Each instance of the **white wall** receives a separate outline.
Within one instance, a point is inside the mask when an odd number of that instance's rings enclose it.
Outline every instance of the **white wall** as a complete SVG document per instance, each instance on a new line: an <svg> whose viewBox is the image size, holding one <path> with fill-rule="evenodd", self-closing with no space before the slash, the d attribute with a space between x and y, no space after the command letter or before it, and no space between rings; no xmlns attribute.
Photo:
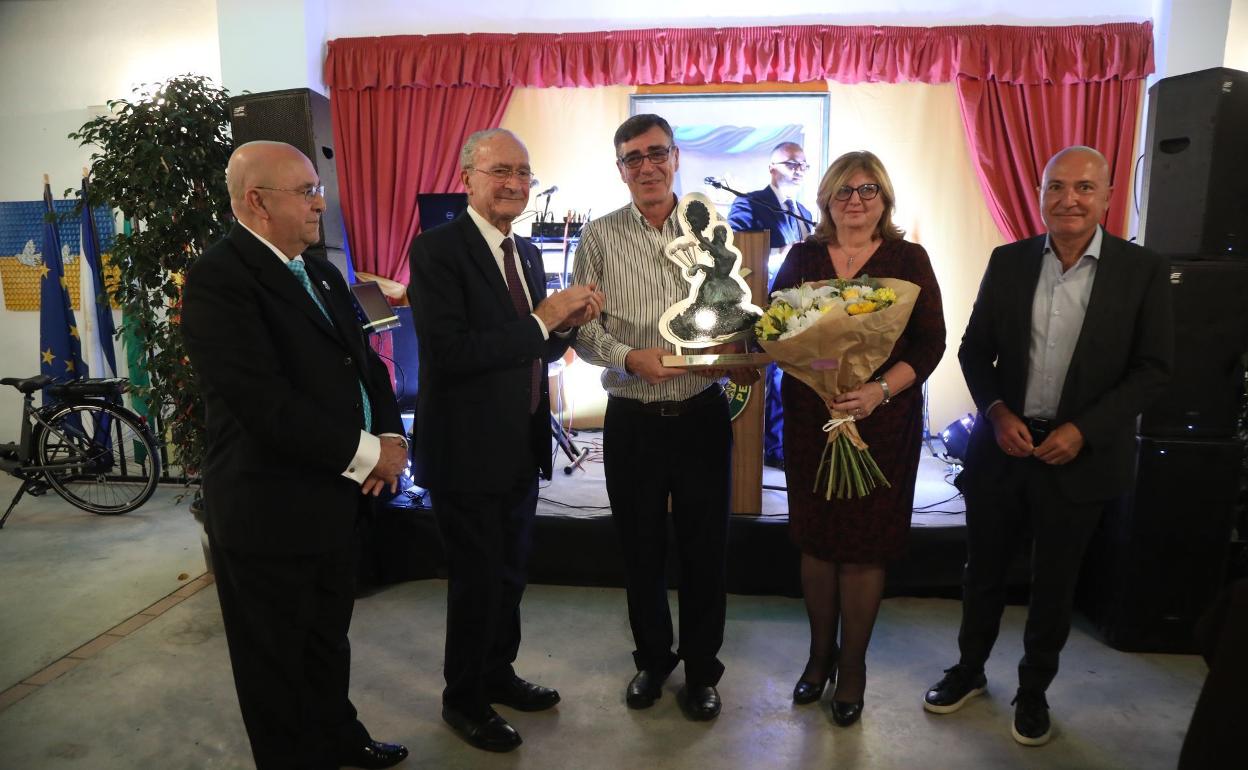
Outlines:
<svg viewBox="0 0 1248 770"><path fill-rule="evenodd" d="M1233 0L1228 24L1227 39L1224 61L1224 66L1243 71L1248 71L1248 0Z"/></svg>
<svg viewBox="0 0 1248 770"><path fill-rule="evenodd" d="M79 185L82 167L89 163L90 149L77 147L66 135L96 115L91 109L110 99L129 97L134 86L189 72L203 73L219 81L221 68L217 42L216 4L211 0L166 0L159 5L139 0L113 0L107 4L90 0L6 0L0 3L0 85L4 114L0 130L0 201L38 200L42 193L42 173L50 174L54 195ZM0 305L0 376L30 376L38 373L38 312L9 312ZM16 441L18 399L15 391L0 388L0 441Z"/></svg>
<svg viewBox="0 0 1248 770"><path fill-rule="evenodd" d="M1051 25L1139 21L1152 17L1152 0L1100 0L1092 5L1084 0L1050 0L1044 3L1021 3L1015 0L883 0L866 3L855 0L788 0L768 5L757 0L717 0L713 3L675 3L670 0L500 0L482 0L454 5L428 0L329 0L328 19L329 38L407 34L427 34L465 32L558 32L665 27L713 27L816 23L926 26L972 24Z"/></svg>

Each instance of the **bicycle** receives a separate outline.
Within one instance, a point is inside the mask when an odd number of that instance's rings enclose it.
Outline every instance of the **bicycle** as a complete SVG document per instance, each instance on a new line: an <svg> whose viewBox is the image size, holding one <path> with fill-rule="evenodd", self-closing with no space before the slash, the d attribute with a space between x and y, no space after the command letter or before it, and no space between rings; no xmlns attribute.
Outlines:
<svg viewBox="0 0 1248 770"><path fill-rule="evenodd" d="M124 514L141 506L152 496L158 482L160 461L156 441L145 419L120 405L121 395L128 390L129 382L123 378L105 379L83 379L59 383L42 374L33 378L0 378L0 385L11 386L23 394L20 440L15 443L0 443L0 469L23 481L0 521L0 529L24 494L40 496L50 488L69 503L85 511L103 515ZM43 389L55 402L37 408L33 406L34 393Z"/></svg>

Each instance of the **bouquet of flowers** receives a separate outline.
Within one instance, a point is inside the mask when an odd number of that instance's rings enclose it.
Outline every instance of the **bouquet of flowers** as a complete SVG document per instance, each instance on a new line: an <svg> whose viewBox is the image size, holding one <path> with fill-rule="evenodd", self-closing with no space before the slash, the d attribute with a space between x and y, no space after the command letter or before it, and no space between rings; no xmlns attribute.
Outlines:
<svg viewBox="0 0 1248 770"><path fill-rule="evenodd" d="M829 435L816 477L816 490L824 489L826 498L864 497L880 485L890 486L858 432L852 415L832 408L835 397L859 387L888 359L912 312L920 288L916 285L900 279L862 277L803 283L795 288L772 292L772 302L754 328L758 342L784 372L799 379L822 397L831 415L822 429Z"/></svg>

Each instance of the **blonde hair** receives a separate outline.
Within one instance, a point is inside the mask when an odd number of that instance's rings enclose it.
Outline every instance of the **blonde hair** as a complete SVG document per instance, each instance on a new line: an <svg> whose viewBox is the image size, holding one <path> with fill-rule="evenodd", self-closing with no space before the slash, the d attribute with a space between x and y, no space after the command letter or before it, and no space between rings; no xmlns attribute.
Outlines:
<svg viewBox="0 0 1248 770"><path fill-rule="evenodd" d="M853 151L842 155L832 162L820 181L816 200L821 214L819 223L811 237L823 244L838 244L836 226L831 215L831 207L835 193L859 170L874 178L879 185L884 204L884 208L874 234L884 240L901 240L905 232L892 222L892 217L895 207L895 196L890 177L878 157L868 151Z"/></svg>

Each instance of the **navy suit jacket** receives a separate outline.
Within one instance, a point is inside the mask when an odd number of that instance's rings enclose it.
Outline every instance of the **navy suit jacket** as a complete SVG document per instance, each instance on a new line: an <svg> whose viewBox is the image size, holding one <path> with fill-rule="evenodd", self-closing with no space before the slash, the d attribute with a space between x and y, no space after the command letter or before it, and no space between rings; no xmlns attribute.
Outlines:
<svg viewBox="0 0 1248 770"><path fill-rule="evenodd" d="M341 475L356 454L363 422L360 383L368 390L374 433L404 433L387 368L367 344L348 287L338 270L322 256L303 255L307 273L334 323L328 321L292 273L272 251L242 226L236 224L226 238L209 248L188 273L182 307L182 334L205 401L207 450L202 469L206 523L215 541L238 551L279 554L327 552L352 542L362 497L360 485Z"/></svg>
<svg viewBox="0 0 1248 770"><path fill-rule="evenodd" d="M1073 423L1083 435L1086 444L1072 462L1052 468L1060 488L1069 499L1080 502L1108 500L1123 492L1134 477L1136 416L1163 391L1172 371L1174 324L1167 260L1155 253L1105 233L1086 315L1063 384L1055 423ZM991 256L959 350L959 358L970 393L981 413L997 399L1022 418L1029 367L1032 305L1041 267L1045 235L998 247ZM1002 475L1007 463L1016 462L998 447L990 421L980 418L972 430L962 483L987 485Z"/></svg>
<svg viewBox="0 0 1248 770"><path fill-rule="evenodd" d="M728 219L730 225L734 231L770 230L770 248L780 248L788 244L800 241L798 222L791 217L769 207L783 211L783 206L770 186L739 197L733 202ZM809 220L814 221L809 211L800 202L794 201L799 214ZM809 228L812 232L814 227Z"/></svg>
<svg viewBox="0 0 1248 770"><path fill-rule="evenodd" d="M479 229L466 212L449 223L420 234L411 245L409 295L419 347L420 367L415 429L414 477L417 483L434 491L501 493L541 472L546 479L551 477L550 415L547 377L541 376L538 412L530 415L531 361L537 357L548 363L563 355L574 336L543 339L538 323L528 314L517 314L502 274ZM514 236L534 308L546 297L544 268L538 249L525 239Z"/></svg>

